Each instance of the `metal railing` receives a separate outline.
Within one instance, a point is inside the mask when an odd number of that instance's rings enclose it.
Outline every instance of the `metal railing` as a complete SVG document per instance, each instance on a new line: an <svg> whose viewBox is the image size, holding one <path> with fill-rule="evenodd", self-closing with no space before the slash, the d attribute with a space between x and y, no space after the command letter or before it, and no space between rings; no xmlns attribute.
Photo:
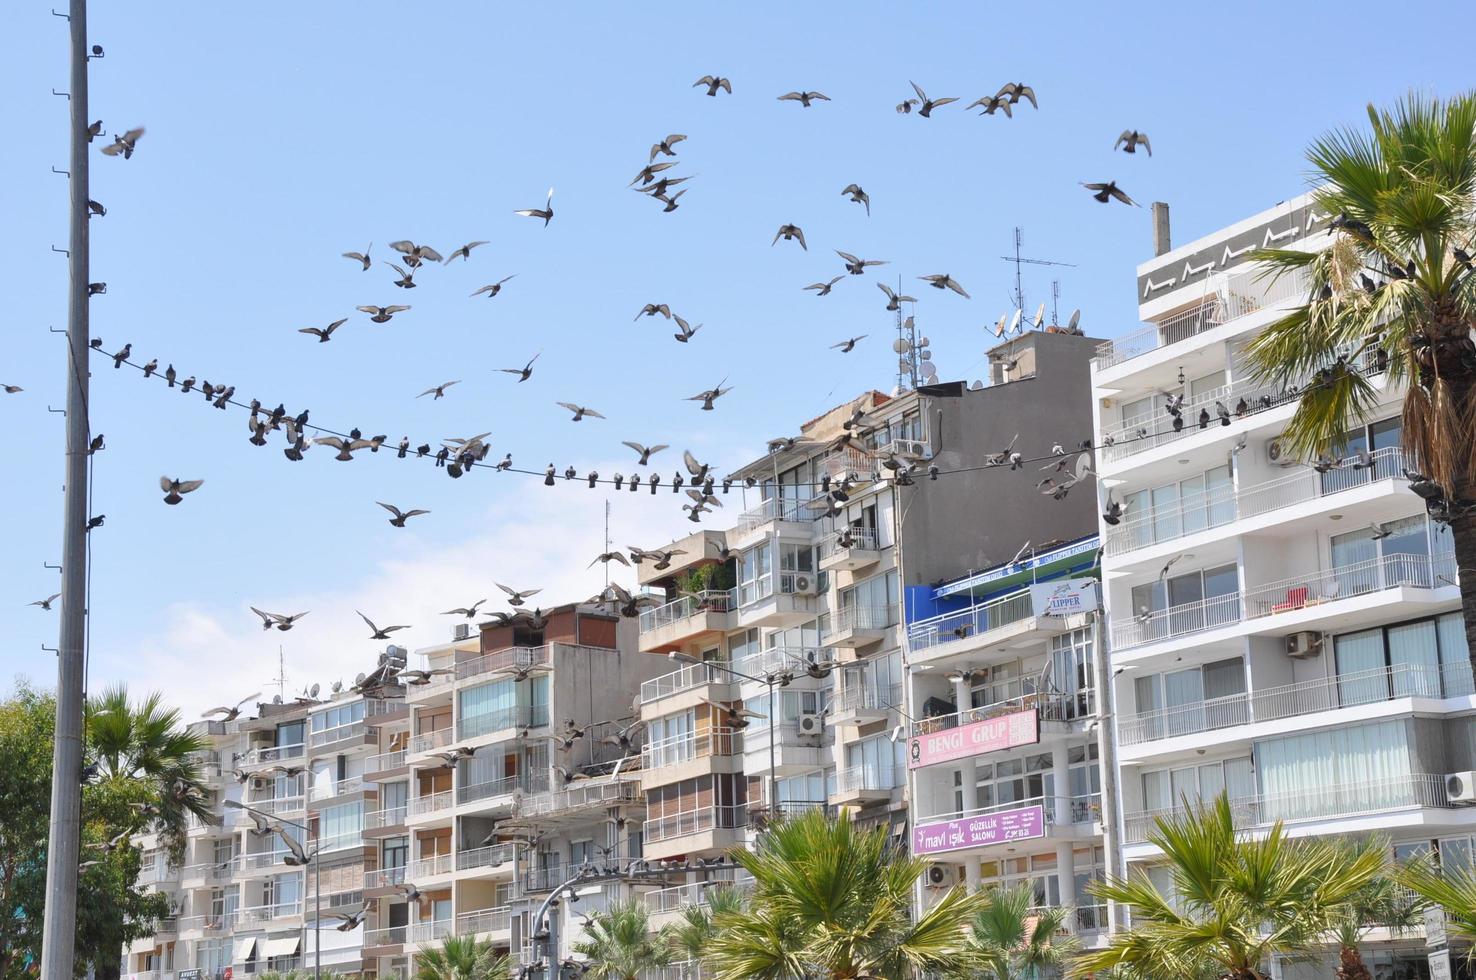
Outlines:
<svg viewBox="0 0 1476 980"><path fill-rule="evenodd" d="M714 877L704 881L670 886L646 892L641 896L650 914L676 912L691 906L701 906L709 904L708 897L712 891L727 888L746 888L752 886L753 877L745 871L724 870L716 873Z"/></svg>
<svg viewBox="0 0 1476 980"><path fill-rule="evenodd" d="M198 880L209 882L229 880L233 874L234 859L223 862L212 862L191 865L181 869L180 875L181 881Z"/></svg>
<svg viewBox="0 0 1476 980"><path fill-rule="evenodd" d="M364 842L361 829L349 831L324 837L317 840L316 845L317 851L325 853L331 851L350 848L358 848L374 842Z"/></svg>
<svg viewBox="0 0 1476 980"><path fill-rule="evenodd" d="M518 803L518 816L524 819L549 813L571 811L593 806L609 806L624 802L632 802L639 798L639 785L633 778L610 781L600 777L599 781L585 780L562 789L540 792L525 797Z"/></svg>
<svg viewBox="0 0 1476 980"><path fill-rule="evenodd" d="M303 905L301 901L291 901L258 906L239 908L235 912L237 925L246 926L254 923L267 922L277 919L301 916L303 911Z"/></svg>
<svg viewBox="0 0 1476 980"><path fill-rule="evenodd" d="M425 796L414 797L409 800L407 806L407 816L415 816L444 811L453 808L455 795L452 790L448 789Z"/></svg>
<svg viewBox="0 0 1476 980"><path fill-rule="evenodd" d="M262 870L285 864L285 859L292 853L285 848L277 850L238 854L234 860L235 869L238 873Z"/></svg>
<svg viewBox="0 0 1476 980"><path fill-rule="evenodd" d="M376 810L366 811L364 815L364 827L365 831L380 829L404 824L408 811L408 802L386 807Z"/></svg>
<svg viewBox="0 0 1476 980"><path fill-rule="evenodd" d="M840 542L840 531L825 536L818 546L819 560L850 551L881 551L880 538L877 528L869 527L851 527L849 529L851 544L843 547Z"/></svg>
<svg viewBox="0 0 1476 980"><path fill-rule="evenodd" d="M1295 793L1251 796L1230 800L1235 825L1239 828L1262 826L1281 820L1335 818L1402 808L1424 807L1439 808L1449 806L1443 775L1417 773L1402 776L1331 785L1311 784ZM1186 812L1182 806L1128 813L1124 818L1126 843L1144 843L1155 830L1157 817L1173 818Z"/></svg>
<svg viewBox="0 0 1476 980"><path fill-rule="evenodd" d="M397 945L405 944L408 929L407 925L399 925L364 931L363 938L363 946L367 947Z"/></svg>
<svg viewBox="0 0 1476 980"><path fill-rule="evenodd" d="M406 881L407 867L401 866L382 868L365 872L364 877L364 889L398 886Z"/></svg>
<svg viewBox="0 0 1476 980"><path fill-rule="evenodd" d="M1092 715L1095 707L1094 691L1088 690L1066 694L1044 693L1027 689L1027 685L1033 686L1033 680L1028 678L1017 678L990 685L989 693L997 698L992 702L951 714L927 717L911 723L911 736L917 737L1024 710L1037 710L1041 720L1067 722Z"/></svg>
<svg viewBox="0 0 1476 980"><path fill-rule="evenodd" d="M455 921L455 935L462 936L505 932L511 929L510 907L506 906L496 907L465 912L457 915Z"/></svg>
<svg viewBox="0 0 1476 980"><path fill-rule="evenodd" d="M822 645L842 634L858 631L875 631L884 630L894 625L896 621L896 611L891 605L877 606L853 606L843 608L831 618L821 636Z"/></svg>
<svg viewBox="0 0 1476 980"><path fill-rule="evenodd" d="M739 673L761 678L768 674L791 672L801 674L808 664L821 662L827 659L819 647L777 646L750 653L734 665Z"/></svg>
<svg viewBox="0 0 1476 980"><path fill-rule="evenodd" d="M398 698L370 698L365 700L364 715L366 719L376 717L404 714L408 712L408 704L402 696Z"/></svg>
<svg viewBox="0 0 1476 980"><path fill-rule="evenodd" d="M361 776L350 776L341 779L337 779L321 785L314 783L310 795L312 800L320 801L360 792L364 789L364 783Z"/></svg>
<svg viewBox="0 0 1476 980"><path fill-rule="evenodd" d="M456 870L468 870L498 867L514 860L517 854L517 845L510 843L488 845L459 851L456 854Z"/></svg>
<svg viewBox="0 0 1476 980"><path fill-rule="evenodd" d="M932 617L912 623L909 627L909 644L911 649L921 649L978 636L1031 617L1035 609L1028 589L996 597L961 610Z"/></svg>
<svg viewBox="0 0 1476 980"><path fill-rule="evenodd" d="M822 512L809 509L806 505L809 501L785 497L772 497L741 513L737 520L735 530L742 532L747 532L774 521L807 522L819 516Z"/></svg>
<svg viewBox="0 0 1476 980"><path fill-rule="evenodd" d="M263 747L249 750L235 761L239 767L274 764L288 759L301 758L305 755L305 743L294 743L286 745Z"/></svg>
<svg viewBox="0 0 1476 980"><path fill-rule="evenodd" d="M1193 496L1171 507L1157 508L1132 516L1107 530L1104 546L1106 555L1110 557L1184 537L1205 530L1377 482L1400 479L1406 463L1402 448L1388 447L1371 453L1372 467L1355 468L1351 460L1321 475L1309 467L1299 467L1290 475L1238 490L1228 486Z"/></svg>
<svg viewBox="0 0 1476 980"><path fill-rule="evenodd" d="M651 843L718 829L739 829L749 825L749 811L746 804L731 805L712 806L644 821L644 841Z"/></svg>
<svg viewBox="0 0 1476 980"><path fill-rule="evenodd" d="M699 732L690 732L667 737L645 744L641 750L642 769L650 770L712 756L730 756L743 753L743 736L741 730L729 728L714 728Z"/></svg>
<svg viewBox="0 0 1476 980"><path fill-rule="evenodd" d="M407 752L404 748L371 756L366 759L364 767L365 776L399 768L405 765Z"/></svg>
<svg viewBox="0 0 1476 980"><path fill-rule="evenodd" d="M864 711L881 711L903 708L902 698L903 692L900 684L884 688L878 688L874 686L861 686L835 690L831 698L830 715L835 716Z"/></svg>
<svg viewBox="0 0 1476 980"><path fill-rule="evenodd" d="M306 796L302 794L270 798L252 801L249 805L265 813L274 814L290 813L304 810L306 806Z"/></svg>
<svg viewBox="0 0 1476 980"><path fill-rule="evenodd" d="M410 943L427 943L441 940L455 934L455 920L450 918L412 922L407 928L406 941Z"/></svg>
<svg viewBox="0 0 1476 980"><path fill-rule="evenodd" d="M355 738L362 738L367 730L366 725L362 720L310 732L309 740L311 745L316 748Z"/></svg>
<svg viewBox="0 0 1476 980"><path fill-rule="evenodd" d="M450 874L455 868L455 857L450 852L429 857L423 857L410 862L410 880L417 882L430 877L438 875Z"/></svg>
<svg viewBox="0 0 1476 980"><path fill-rule="evenodd" d="M727 590L709 590L682 596L661 606L640 611L638 620L639 632L645 633L670 625L703 613L728 613L737 608L737 587Z"/></svg>
<svg viewBox="0 0 1476 980"><path fill-rule="evenodd" d="M732 683L737 679L722 669L728 664L721 662L688 665L677 670L642 682L640 692L641 703L647 703L710 684Z"/></svg>
<svg viewBox="0 0 1476 980"><path fill-rule="evenodd" d="M548 704L516 704L509 707L459 719L456 728L458 739L470 739L496 732L516 728L544 727L548 725Z"/></svg>
<svg viewBox="0 0 1476 980"><path fill-rule="evenodd" d="M867 792L887 792L901 786L904 781L905 770L891 766L861 765L838 770L836 774L836 785L838 793Z"/></svg>
<svg viewBox="0 0 1476 980"><path fill-rule="evenodd" d="M1210 281L1216 288L1199 306L1119 338L1100 344L1093 359L1093 368L1100 370L1195 336L1249 314L1289 299L1305 298L1308 288L1306 274L1300 272L1284 274L1273 280L1258 269Z"/></svg>
<svg viewBox="0 0 1476 980"><path fill-rule="evenodd" d="M461 680L487 673L548 664L551 660L550 645L534 647L510 647L455 664L455 679Z"/></svg>
<svg viewBox="0 0 1476 980"><path fill-rule="evenodd" d="M1131 745L1186 735L1408 697L1439 699L1476 694L1471 666L1467 661L1436 667L1417 664L1404 664L1349 673L1194 702L1190 704L1146 712L1124 718L1119 729L1120 744Z"/></svg>
<svg viewBox="0 0 1476 980"><path fill-rule="evenodd" d="M541 792L548 788L548 770L541 769L534 771L529 771L479 783L460 786L457 790L457 803L464 804L509 795L519 792Z"/></svg>
<svg viewBox="0 0 1476 980"><path fill-rule="evenodd" d="M452 741L453 729L448 725L447 727L413 735L408 746L408 753L418 753L446 747Z"/></svg>
<svg viewBox="0 0 1476 980"><path fill-rule="evenodd" d="M208 933L218 933L228 931L235 927L236 915L235 910L219 913L208 913L178 918L178 927L180 932L201 931Z"/></svg>
<svg viewBox="0 0 1476 980"><path fill-rule="evenodd" d="M1136 616L1130 620L1113 625L1112 644L1118 651L1255 619L1308 608L1399 587L1430 589L1457 586L1455 557L1449 553L1435 556L1395 554L1264 584L1242 593L1232 593Z"/></svg>

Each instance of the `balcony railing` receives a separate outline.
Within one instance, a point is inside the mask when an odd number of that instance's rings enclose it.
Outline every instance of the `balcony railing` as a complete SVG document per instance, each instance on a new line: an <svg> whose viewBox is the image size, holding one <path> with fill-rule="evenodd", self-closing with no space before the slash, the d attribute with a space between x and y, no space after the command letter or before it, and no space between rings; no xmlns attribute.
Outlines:
<svg viewBox="0 0 1476 980"><path fill-rule="evenodd" d="M376 717L403 714L409 710L405 698L370 698L365 700L364 714L366 719Z"/></svg>
<svg viewBox="0 0 1476 980"><path fill-rule="evenodd" d="M1407 664L1355 672L1195 702L1190 704L1141 713L1123 719L1118 736L1123 745L1134 745L1174 737L1409 697L1439 699L1476 694L1471 666L1467 661L1439 667Z"/></svg>
<svg viewBox="0 0 1476 980"><path fill-rule="evenodd" d="M458 739L468 739L515 728L543 727L548 725L548 704L517 704L509 707L460 719L457 726Z"/></svg>
<svg viewBox="0 0 1476 980"><path fill-rule="evenodd" d="M748 826L749 812L746 804L716 806L645 820L644 825L644 841L651 843L718 829L734 829Z"/></svg>
<svg viewBox="0 0 1476 980"><path fill-rule="evenodd" d="M912 623L909 628L909 644L913 651L981 635L1033 616L1033 605L1030 593L1027 589L993 598L960 611L949 613Z"/></svg>
<svg viewBox="0 0 1476 980"><path fill-rule="evenodd" d="M647 892L642 896L650 914L677 912L687 907L708 905L708 897L713 890L728 888L750 888L754 879L746 872L736 872L729 870L717 873L717 877L704 881L666 887Z"/></svg>
<svg viewBox="0 0 1476 980"><path fill-rule="evenodd" d="M537 770L473 784L460 786L457 790L457 802L463 804L509 795L518 792L538 792L548 788L548 770Z"/></svg>
<svg viewBox="0 0 1476 980"><path fill-rule="evenodd" d="M862 765L839 770L836 774L836 786L839 793L862 792L886 792L898 787L904 782L905 770L889 766Z"/></svg>
<svg viewBox="0 0 1476 980"><path fill-rule="evenodd" d="M703 613L727 613L737 608L737 588L728 590L709 590L682 596L661 606L641 611L638 620L640 632L647 633Z"/></svg>
<svg viewBox="0 0 1476 980"><path fill-rule="evenodd" d="M455 934L455 919L449 918L430 920L412 923L408 926L407 931L406 941L410 943L426 943L440 940Z"/></svg>
<svg viewBox="0 0 1476 980"><path fill-rule="evenodd" d="M743 750L743 735L741 730L729 728L714 728L699 732L683 733L646 743L642 748L642 769L649 771L710 756L731 756L741 754Z"/></svg>
<svg viewBox="0 0 1476 980"><path fill-rule="evenodd" d="M275 764L289 759L303 758L306 746L302 743L294 743L286 745L263 747L250 750L236 760L240 767Z"/></svg>
<svg viewBox="0 0 1476 980"><path fill-rule="evenodd" d="M1393 554L1328 570L1268 583L1249 590L1244 594L1232 593L1149 613L1140 613L1133 619L1113 625L1112 636L1114 649L1119 651L1235 624L1242 621L1296 611L1398 587L1435 589L1457 585L1455 557L1450 554L1434 555Z"/></svg>
<svg viewBox="0 0 1476 980"><path fill-rule="evenodd" d="M1030 678L1017 678L991 685L990 693L998 699L989 703L952 714L927 717L911 724L911 735L917 737L1024 710L1039 710L1040 720L1067 722L1093 714L1095 701L1092 691L1088 690L1070 694L1049 694L1027 689L1034 686Z"/></svg>
<svg viewBox="0 0 1476 980"><path fill-rule="evenodd" d="M366 831L401 825L404 824L408 811L408 802L397 805L385 807L377 810L367 811L364 815L364 827Z"/></svg>
<svg viewBox="0 0 1476 980"><path fill-rule="evenodd" d="M808 501L785 497L772 497L739 514L735 530L742 532L747 532L774 521L807 522L819 516L820 511L809 509L806 505Z"/></svg>
<svg viewBox="0 0 1476 980"><path fill-rule="evenodd" d="M1170 317L1120 338L1099 344L1092 365L1101 370L1224 325L1236 319L1288 299L1305 298L1308 288L1305 273L1285 274L1273 280L1259 269L1224 279L1214 293L1193 309Z"/></svg>
<svg viewBox="0 0 1476 980"><path fill-rule="evenodd" d="M403 866L383 868L365 872L364 879L364 889L391 887L403 884L406 880L407 868Z"/></svg>
<svg viewBox="0 0 1476 980"><path fill-rule="evenodd" d="M1415 773L1403 776L1331 785L1310 784L1294 793L1250 796L1229 801L1236 827L1245 828L1268 825L1278 820L1291 820L1337 818L1404 808L1449 806L1444 777L1438 774ZM1155 820L1160 817L1172 818L1184 812L1182 806L1127 814L1124 818L1126 843L1145 843L1155 828Z"/></svg>
<svg viewBox="0 0 1476 980"><path fill-rule="evenodd" d="M896 623L895 609L889 605L877 606L853 606L843 608L831 618L821 636L822 645L839 635L856 631L878 631L888 629Z"/></svg>
<svg viewBox="0 0 1476 980"><path fill-rule="evenodd" d="M546 645L537 647L511 647L485 654L476 658L455 664L455 678L461 680L487 673L502 671L507 671L550 663L550 647Z"/></svg>
<svg viewBox="0 0 1476 980"><path fill-rule="evenodd" d="M363 721L356 721L346 724L340 725L325 729L312 731L310 735L310 743L315 749L349 739L362 738L367 730Z"/></svg>
<svg viewBox="0 0 1476 980"><path fill-rule="evenodd" d="M455 795L450 789L423 796L413 797L408 803L408 816L415 816L444 811L453 808Z"/></svg>
<svg viewBox="0 0 1476 980"><path fill-rule="evenodd" d="M266 869L285 864L285 859L292 853L284 848L277 850L240 854L234 859L237 872L248 872Z"/></svg>
<svg viewBox="0 0 1476 980"><path fill-rule="evenodd" d="M880 549L878 532L876 528L866 527L853 527L849 529L851 544L842 548L839 538L839 532L826 536L819 545L819 558L823 560L837 553L854 550L865 551L876 551Z"/></svg>
<svg viewBox="0 0 1476 980"><path fill-rule="evenodd" d="M178 920L178 927L181 932L196 931L202 931L208 934L216 934L234 929L237 914L233 911L210 913L183 917Z"/></svg>
<svg viewBox="0 0 1476 980"><path fill-rule="evenodd" d="M831 715L841 715L862 711L882 711L903 708L902 700L903 692L900 684L885 688L878 688L874 686L860 686L838 690L833 694L831 702Z"/></svg>
<svg viewBox="0 0 1476 980"><path fill-rule="evenodd" d="M306 806L306 797L302 794L289 796L269 798L260 800L253 800L249 805L265 813L276 814L290 813L304 810Z"/></svg>
<svg viewBox="0 0 1476 980"><path fill-rule="evenodd" d="M827 659L819 647L776 646L749 654L735 664L737 672L760 678L770 674L793 673L800 676L809 664L821 662Z"/></svg>
<svg viewBox="0 0 1476 980"><path fill-rule="evenodd" d="M359 776L351 776L312 786L311 795L312 801L319 801L360 792L364 789L363 779Z"/></svg>
<svg viewBox="0 0 1476 980"><path fill-rule="evenodd" d="M1121 524L1107 528L1105 554L1110 557L1184 537L1205 530L1377 482L1400 479L1406 464L1402 448L1388 447L1371 453L1371 467L1355 468L1351 460L1323 474L1300 466L1288 476L1238 490L1228 487L1192 496L1171 507L1157 508L1128 517Z"/></svg>
<svg viewBox="0 0 1476 980"><path fill-rule="evenodd" d="M497 907L471 911L458 914L455 921L455 933L459 936L468 936L489 933L505 932L511 929L510 909L507 905Z"/></svg>
<svg viewBox="0 0 1476 980"><path fill-rule="evenodd" d="M446 747L453 739L453 731L451 727L447 727L417 734L411 737L408 749L409 753L419 753Z"/></svg>
<svg viewBox="0 0 1476 980"><path fill-rule="evenodd" d="M363 946L368 947L396 945L401 945L405 943L407 936L408 926L400 925L364 931Z"/></svg>
<svg viewBox="0 0 1476 980"><path fill-rule="evenodd" d="M405 749L400 749L371 756L366 759L364 769L366 776L399 768L405 765L407 753Z"/></svg>
<svg viewBox="0 0 1476 980"><path fill-rule="evenodd" d="M514 860L517 854L517 845L510 843L490 845L458 851L456 855L456 870L469 870L485 868L498 867Z"/></svg>
<svg viewBox="0 0 1476 980"><path fill-rule="evenodd" d="M624 802L631 802L639 798L639 786L635 780L602 781L587 780L572 784L565 788L534 793L518 802L518 817L525 819L553 812L571 811L592 806L612 806Z"/></svg>
<svg viewBox="0 0 1476 980"><path fill-rule="evenodd" d="M240 908L236 910L236 920L238 926L247 926L257 923L269 922L273 920L298 916L302 916L303 906L300 901L291 901L259 906Z"/></svg>
<svg viewBox="0 0 1476 980"><path fill-rule="evenodd" d="M451 852L427 857L423 857L410 863L410 874L411 880L417 882L430 877L438 875L450 874L455 868L455 857Z"/></svg>
<svg viewBox="0 0 1476 980"><path fill-rule="evenodd" d="M229 880L232 876L234 859L219 863L211 862L192 865L183 868L180 873L180 879L185 880L202 880L206 882L212 882Z"/></svg>
<svg viewBox="0 0 1476 980"><path fill-rule="evenodd" d="M640 694L642 704L647 703L710 684L733 683L737 678L720 668L727 667L726 663L702 664L689 665L672 672L642 682Z"/></svg>

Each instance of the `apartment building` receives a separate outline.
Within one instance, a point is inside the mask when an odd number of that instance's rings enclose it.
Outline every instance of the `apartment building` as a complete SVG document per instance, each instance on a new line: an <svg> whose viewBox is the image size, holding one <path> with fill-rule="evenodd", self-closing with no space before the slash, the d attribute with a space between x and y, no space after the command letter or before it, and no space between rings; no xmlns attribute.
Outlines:
<svg viewBox="0 0 1476 980"><path fill-rule="evenodd" d="M363 901L366 860L373 859L362 838L364 810L377 807L376 785L364 779L365 763L376 750L382 726L406 719L393 684L370 696L338 687L322 700L317 694L257 705L255 716L191 725L209 743L199 760L214 806L210 820L190 819L183 861L173 865L153 837L146 838L143 877L172 896L177 913L151 940L141 940L129 948L124 972L147 978L197 969L204 978L318 966L326 972L367 973L361 954L362 926L342 932L329 912L357 912ZM297 863L285 841L276 833L258 833L248 809L279 822L311 858L306 864Z"/></svg>
<svg viewBox="0 0 1476 980"><path fill-rule="evenodd" d="M1032 538L1039 543L1080 538L1096 529L1089 491L1054 501L1033 492L1036 472L950 472L976 466L989 454L1017 450L1025 456L1047 456L1056 440L1077 444L1090 437L1088 359L1098 342L1062 333L1031 331L991 351L992 385L973 389L961 383L932 385L893 396L871 391L803 424L797 436L773 441L767 454L733 472L734 490L725 500L744 506L728 527L697 532L671 544L666 561L641 563L638 581L664 601L640 614L639 650L668 658L668 672L641 685L639 714L646 725L640 784L648 806L644 837L647 858L693 864L683 894L699 896L716 873L699 865L745 843L772 817L810 807L846 808L862 824L886 827L900 841L908 837L908 741L901 726L920 715L909 703L909 622L905 594L1006 562Z"/></svg>
<svg viewBox="0 0 1476 980"><path fill-rule="evenodd" d="M1305 280L1267 280L1246 259L1254 246L1319 249L1329 244L1328 221L1304 195L1173 250L1161 241L1160 253L1137 269L1142 330L1100 346L1090 371L1098 437L1101 492L1126 509L1102 525L1102 567L1116 698L1125 858L1155 876L1155 850L1146 841L1154 819L1190 801L1228 794L1238 822L1250 831L1283 819L1293 835L1387 835L1397 859L1433 851L1452 866L1468 866L1476 824L1469 778L1449 778L1475 769L1476 704L1461 618L1450 534L1431 519L1403 476L1399 386L1389 383L1374 358L1351 362L1380 393L1376 411L1349 432L1339 458L1314 464L1290 458L1276 438L1296 408L1296 387L1259 383L1248 368L1244 350L1261 329L1308 294ZM1391 971L1423 961L1419 931L1378 945L1375 957ZM1329 975L1327 963L1287 964L1284 977ZM1171 415L1165 393L1184 400Z"/></svg>
<svg viewBox="0 0 1476 980"><path fill-rule="evenodd" d="M667 666L636 653L636 624L594 605L569 604L500 622L458 628L451 642L419 650L430 676L406 688L409 720L405 741L376 763L382 798L396 802L369 822L377 842L379 870L370 875L368 896L382 898L380 926L366 937L366 954L397 965L454 934L488 939L529 966L547 955L534 941L547 927L536 915L551 892L581 874L590 880L576 890L578 902L559 903L560 962L579 938L581 915L625 894L629 887L607 873L642 857L644 809L640 794L639 755L629 743L639 685Z"/></svg>

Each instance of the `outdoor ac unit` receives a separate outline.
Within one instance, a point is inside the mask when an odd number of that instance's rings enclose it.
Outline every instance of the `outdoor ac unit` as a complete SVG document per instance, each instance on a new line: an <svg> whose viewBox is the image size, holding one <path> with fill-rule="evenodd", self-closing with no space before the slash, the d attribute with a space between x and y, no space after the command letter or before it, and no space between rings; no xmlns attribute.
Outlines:
<svg viewBox="0 0 1476 980"><path fill-rule="evenodd" d="M467 640L471 638L471 624L462 623L454 625L453 630L453 639L457 641Z"/></svg>
<svg viewBox="0 0 1476 980"><path fill-rule="evenodd" d="M1476 803L1476 772L1470 771L1464 771L1445 775L1446 792L1448 799L1451 803Z"/></svg>
<svg viewBox="0 0 1476 980"><path fill-rule="evenodd" d="M803 713L798 716L797 725L800 734L805 735L820 736L823 732L823 720L819 714L811 713Z"/></svg>
<svg viewBox="0 0 1476 980"><path fill-rule="evenodd" d="M1265 446L1266 458L1269 463L1275 466L1286 467L1293 465L1295 461L1291 457L1281 439L1275 438L1266 441Z"/></svg>
<svg viewBox="0 0 1476 980"><path fill-rule="evenodd" d="M891 445L892 451L897 455L920 459L925 457L927 453L927 445L925 441L919 440L898 439L893 441Z"/></svg>
<svg viewBox="0 0 1476 980"><path fill-rule="evenodd" d="M252 789L255 791L261 791L265 789L267 785L267 780L260 778L254 778L252 781Z"/></svg>
<svg viewBox="0 0 1476 980"><path fill-rule="evenodd" d="M1321 634L1310 631L1302 631L1286 636L1286 654L1293 659L1311 659L1320 655L1322 644Z"/></svg>
<svg viewBox="0 0 1476 980"><path fill-rule="evenodd" d="M815 582L812 576L805 574L794 575L792 582L794 594L810 594L814 592Z"/></svg>
<svg viewBox="0 0 1476 980"><path fill-rule="evenodd" d="M930 887L945 888L952 887L957 881L957 872L955 866L942 864L933 864L928 867L927 874L927 882Z"/></svg>

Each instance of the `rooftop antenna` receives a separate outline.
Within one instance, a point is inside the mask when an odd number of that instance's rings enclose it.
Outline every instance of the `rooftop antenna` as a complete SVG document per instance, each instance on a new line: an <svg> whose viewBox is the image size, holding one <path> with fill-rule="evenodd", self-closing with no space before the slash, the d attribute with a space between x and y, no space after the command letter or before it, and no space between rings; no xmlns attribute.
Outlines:
<svg viewBox="0 0 1476 980"><path fill-rule="evenodd" d="M285 694L288 683L288 678L285 672L285 658L282 646L279 643L279 669L277 677L272 679L267 682L267 686L277 686L279 690L279 696L285 700Z"/></svg>
<svg viewBox="0 0 1476 980"><path fill-rule="evenodd" d="M1072 263L1023 257L1021 253L1023 242L1023 230L1018 225L1014 229L1014 256L1001 256L1000 258L1015 265L1015 288L1012 298L1015 309L1023 311L1025 307L1025 298L1023 290L1023 264L1069 267L1077 267ZM1053 325L1056 319L1053 312Z"/></svg>
<svg viewBox="0 0 1476 980"><path fill-rule="evenodd" d="M610 535L609 522L611 506L608 497L605 502L604 513L604 551L607 555L611 550L611 539ZM607 590L609 586L609 561L603 562L605 573L605 584Z"/></svg>
<svg viewBox="0 0 1476 980"><path fill-rule="evenodd" d="M927 338L919 339L915 325L915 304L911 314L904 315L899 305L896 315L897 338L894 342L893 349L898 356L897 388L901 391L915 390L920 383L930 383L935 380L936 370L929 362L931 355ZM902 282L899 274L897 288L898 295L902 293Z"/></svg>
<svg viewBox="0 0 1476 980"><path fill-rule="evenodd" d="M1051 322L1052 326L1059 326L1058 313L1058 304L1060 293L1060 279L1052 280L1052 311Z"/></svg>

